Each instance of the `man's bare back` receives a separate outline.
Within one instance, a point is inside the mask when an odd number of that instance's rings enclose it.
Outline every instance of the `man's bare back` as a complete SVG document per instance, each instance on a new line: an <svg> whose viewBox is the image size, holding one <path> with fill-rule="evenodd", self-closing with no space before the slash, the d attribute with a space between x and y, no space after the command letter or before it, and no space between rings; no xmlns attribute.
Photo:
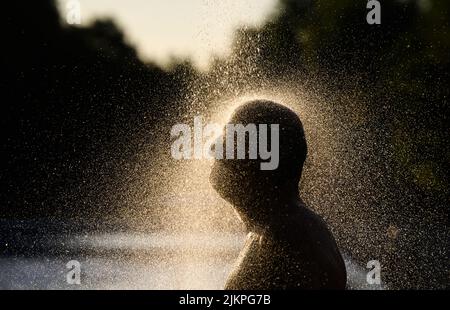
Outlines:
<svg viewBox="0 0 450 310"><path fill-rule="evenodd" d="M346 283L346 273L345 266L334 239L322 219L304 206L300 206L296 214L287 219L282 229L267 230L261 233L250 232L247 237L245 245L234 269L228 278L225 289L235 290L246 289L345 289Z"/></svg>

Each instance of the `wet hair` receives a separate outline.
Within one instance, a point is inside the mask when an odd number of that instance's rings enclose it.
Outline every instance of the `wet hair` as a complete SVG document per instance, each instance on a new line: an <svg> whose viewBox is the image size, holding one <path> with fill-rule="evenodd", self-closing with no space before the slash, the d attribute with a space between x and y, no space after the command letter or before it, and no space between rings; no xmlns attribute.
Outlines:
<svg viewBox="0 0 450 310"><path fill-rule="evenodd" d="M219 159L215 161L211 175L212 184L222 197L234 204L244 204L248 201L253 203L257 199L257 195L264 196L264 194L275 190L279 187L291 186L292 190L298 191L298 186L307 152L307 146L303 126L301 121L295 112L280 104L267 100L254 100L241 105L235 110L228 124L241 124L245 126L249 124L268 124L268 135L270 139L270 124L279 124L279 164L276 170L260 170L260 163L264 161L259 158L257 159L238 159ZM248 136L246 142L246 151L248 154ZM268 146L271 147L271 142L268 138Z"/></svg>

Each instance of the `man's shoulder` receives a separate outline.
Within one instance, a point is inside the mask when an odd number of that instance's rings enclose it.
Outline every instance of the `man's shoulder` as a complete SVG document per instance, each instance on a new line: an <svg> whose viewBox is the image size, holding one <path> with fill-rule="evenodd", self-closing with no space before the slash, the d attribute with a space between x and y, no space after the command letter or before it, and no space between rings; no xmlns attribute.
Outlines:
<svg viewBox="0 0 450 310"><path fill-rule="evenodd" d="M295 217L294 216L295 224L299 226L301 226L309 230L311 229L315 230L317 230L315 229L328 231L328 227L324 219L318 214L309 208L305 205L301 205L298 209L298 211Z"/></svg>

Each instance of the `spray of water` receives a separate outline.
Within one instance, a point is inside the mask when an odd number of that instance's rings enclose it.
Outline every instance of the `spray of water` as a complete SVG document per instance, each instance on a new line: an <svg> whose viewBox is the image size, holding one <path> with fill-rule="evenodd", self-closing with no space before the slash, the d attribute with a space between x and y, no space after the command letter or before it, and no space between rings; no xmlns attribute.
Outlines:
<svg viewBox="0 0 450 310"><path fill-rule="evenodd" d="M339 233L345 230L350 230L363 235L369 226L366 220L368 213L367 209L363 212L356 207L360 203L357 198L344 192L340 184L343 180L355 178L354 153L341 151L348 138L349 131L342 130L342 119L319 93L317 88L307 87L312 83L293 76L290 82L263 79L251 56L243 64L238 54L235 59L231 58L227 63L213 70L205 76L190 81L190 92L183 100L187 107L182 116L171 120L161 133L162 138L158 145L158 156L155 163L155 149L153 144L143 151L136 165L140 167L153 167L135 179L137 183L130 186L134 193L129 196L134 201L138 195L141 205L149 212L127 217L153 230L156 226L161 234L172 234L180 237L186 245L178 250L174 261L183 271L177 278L177 288L220 288L242 243L245 232L243 226L234 213L232 207L218 196L209 183L211 160L183 160L177 161L170 157L170 126L179 123L187 123L193 126L193 117L201 115L205 123L216 123L224 125L236 107L249 100L263 98L278 102L289 107L299 115L304 125L309 146L309 153L301 185L301 195L314 211L322 215L336 234L339 243L345 236ZM209 266L223 266L222 271L217 273L205 273ZM365 115L355 109L351 115L357 120ZM362 272L360 268L351 267L350 277ZM229 239L234 241L231 253L224 243L229 244ZM340 197L346 197L346 204L340 204ZM258 57L259 50L254 50L253 57ZM354 197L354 201L349 201L347 197ZM146 188L153 188L151 194Z"/></svg>
<svg viewBox="0 0 450 310"><path fill-rule="evenodd" d="M236 107L248 100L260 98L273 100L287 106L296 112L303 122L308 143L308 157L300 185L301 196L308 206L323 217L334 234L342 251L348 254L348 265L351 257L359 256L362 266L369 260L377 259L380 252L394 253L397 249L399 233L390 233L399 229L394 224L377 220L376 206L386 189L377 188L376 181L385 168L374 150L378 149L370 128L364 127L371 115L363 103L365 94L358 92L336 95L335 91L327 89L321 81L320 75L296 73L281 77L275 68L270 72L260 67L265 42L259 33L244 28L237 31L237 40L228 58L212 62L209 71L187 77L189 92L177 102L177 113L173 113L135 157L129 175L124 177L130 180L123 192L123 216L132 228L180 237L185 245L171 254L171 262L180 271L174 278L169 288L220 288L241 245L245 231L229 204L220 198L209 183L210 160L174 160L170 154L171 141L170 130L173 125L183 123L193 125L194 116L202 116L205 123L225 124ZM363 268L349 267L350 276L358 274L361 280ZM371 249L371 258L364 249L370 244L381 244ZM204 272L212 266L220 266L220 272ZM147 263L157 266L159 262L154 260Z"/></svg>

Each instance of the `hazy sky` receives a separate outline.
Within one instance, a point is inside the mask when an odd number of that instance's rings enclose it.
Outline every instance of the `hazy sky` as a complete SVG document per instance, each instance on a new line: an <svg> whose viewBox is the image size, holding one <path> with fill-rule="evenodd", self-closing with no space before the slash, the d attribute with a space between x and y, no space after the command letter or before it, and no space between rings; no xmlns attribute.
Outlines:
<svg viewBox="0 0 450 310"><path fill-rule="evenodd" d="M191 58L197 65L205 67L211 55L224 55L229 49L233 31L237 27L241 25L259 25L275 10L278 0L80 0L82 25L88 25L94 18L108 16L114 18L124 31L130 42L137 48L141 58L153 60L162 63L168 63L172 56ZM58 0L64 16L68 0Z"/></svg>

